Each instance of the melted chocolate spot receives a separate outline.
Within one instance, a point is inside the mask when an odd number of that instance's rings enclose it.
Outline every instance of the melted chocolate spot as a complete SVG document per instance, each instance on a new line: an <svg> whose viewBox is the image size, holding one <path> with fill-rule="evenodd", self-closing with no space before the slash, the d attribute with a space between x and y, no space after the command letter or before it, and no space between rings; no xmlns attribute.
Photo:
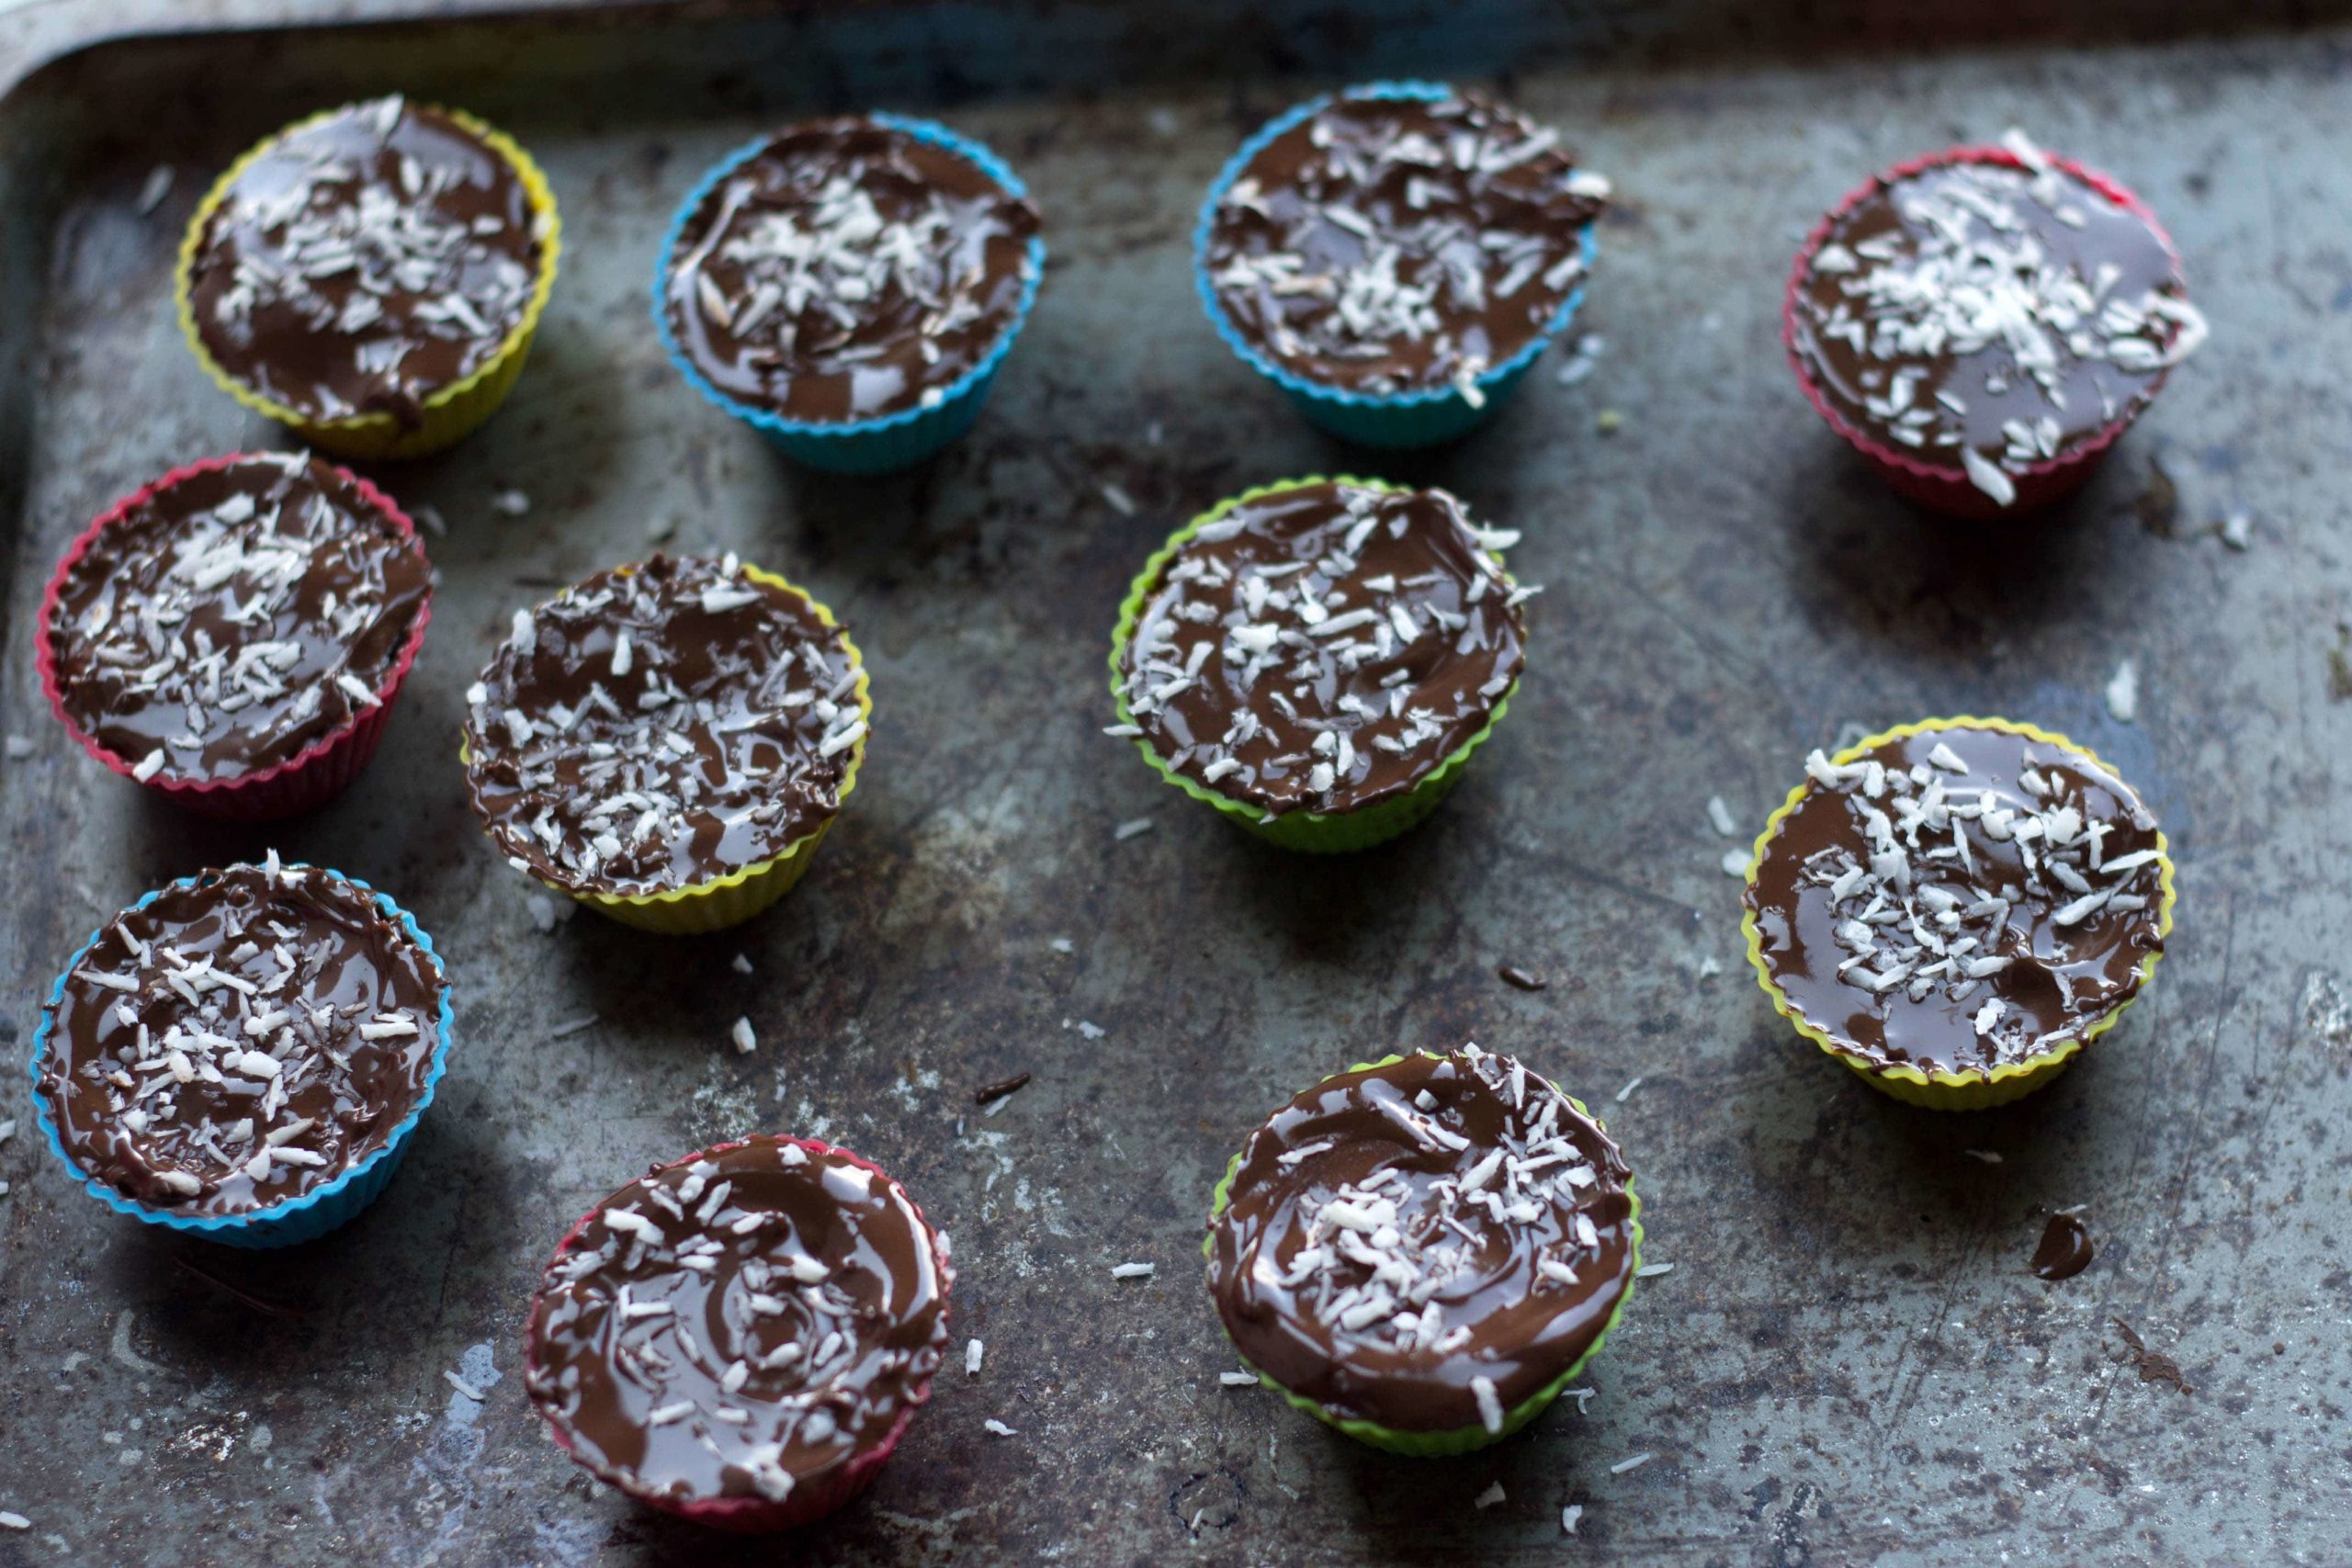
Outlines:
<svg viewBox="0 0 2352 1568"><path fill-rule="evenodd" d="M343 469L300 457L254 456L191 473L108 525L64 577L48 633L56 658L61 698L71 722L116 756L167 779L236 779L283 761L352 725L377 697L430 593L430 568L421 549Z"/></svg>
<svg viewBox="0 0 2352 1568"><path fill-rule="evenodd" d="M448 114L393 97L352 105L316 122L279 134L239 175L208 220L191 265L190 295L198 334L210 356L233 378L302 414L330 421L382 411L413 428L426 400L483 367L524 320L545 261L540 220L512 163Z"/></svg>
<svg viewBox="0 0 2352 1568"><path fill-rule="evenodd" d="M850 117L786 130L718 183L684 227L669 262L662 299L671 328L692 362L718 389L741 402L806 423L849 423L929 406L993 350L1017 313L1035 270L1031 242L1039 231L1037 210L967 156L897 128Z"/></svg>
<svg viewBox="0 0 2352 1568"><path fill-rule="evenodd" d="M1514 590L1453 496L1442 491L1392 491L1327 481L1272 491L1237 505L1179 548L1148 592L1124 656L1124 704L1150 747L1176 772L1271 813L1351 811L1408 791L1487 725L1522 668L1524 624Z"/></svg>
<svg viewBox="0 0 2352 1568"><path fill-rule="evenodd" d="M1465 95L1435 102L1362 97L1338 99L1275 138L1250 159L1216 204L1204 259L1220 306L1236 329L1271 360L1311 381L1379 393L1442 389L1471 380L1542 336L1583 276L1582 233L1605 207L1607 181L1577 169L1553 132L1483 96Z"/></svg>
<svg viewBox="0 0 2352 1568"><path fill-rule="evenodd" d="M1633 1281L1631 1172L1608 1135L1541 1077L1473 1045L1443 1057L1422 1055L1337 1076L1299 1095L1249 1138L1230 1188L1229 1207L1213 1223L1209 1289L1240 1354L1283 1384L1338 1414L1407 1431L1437 1431L1490 1423L1555 1379L1591 1347Z"/></svg>
<svg viewBox="0 0 2352 1568"><path fill-rule="evenodd" d="M526 1382L535 1404L583 1464L631 1494L684 1503L720 1497L783 1497L886 1442L924 1397L947 1340L947 1295L953 1278L945 1248L901 1188L849 1155L758 1135L654 1170L601 1202L549 1262L531 1318Z"/></svg>
<svg viewBox="0 0 2352 1568"><path fill-rule="evenodd" d="M183 1215L227 1215L271 1208L332 1181L383 1147L423 1094L439 1037L439 1007L447 987L434 961L369 895L345 879L311 868L239 865L202 874L111 920L64 983L38 1082L74 1165L139 1203Z"/></svg>
<svg viewBox="0 0 2352 1568"><path fill-rule="evenodd" d="M2074 1213L2057 1213L2051 1215L2030 1260L2030 1269L2038 1278L2053 1281L2066 1280L2081 1272L2092 1261L2095 1249L2088 1229Z"/></svg>

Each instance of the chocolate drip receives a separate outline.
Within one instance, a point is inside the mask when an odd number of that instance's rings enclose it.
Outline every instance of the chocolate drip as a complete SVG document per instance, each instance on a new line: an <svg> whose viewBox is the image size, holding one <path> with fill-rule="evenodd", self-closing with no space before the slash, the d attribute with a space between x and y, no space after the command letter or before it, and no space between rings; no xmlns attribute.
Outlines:
<svg viewBox="0 0 2352 1568"><path fill-rule="evenodd" d="M413 427L425 400L483 367L524 320L544 261L542 223L515 169L504 156L447 114L395 96L361 103L280 136L240 173L207 222L192 264L190 293L198 333L210 356L233 378L304 415L332 420L385 412Z"/></svg>
<svg viewBox="0 0 2352 1568"><path fill-rule="evenodd" d="M515 629L469 692L465 746L472 802L501 848L519 868L574 891L653 893L705 881L768 860L831 821L865 728L856 695L861 672L844 639L803 593L751 576L730 557L719 562L655 557L643 565L605 571L515 619Z"/></svg>
<svg viewBox="0 0 2352 1568"><path fill-rule="evenodd" d="M624 1489L681 1502L755 1495L781 1501L793 1488L879 1447L924 1397L947 1338L948 1249L898 1184L842 1152L758 1135L652 1171L601 1202L550 1261L531 1316L527 1385L534 1403L581 1461Z"/></svg>
<svg viewBox="0 0 2352 1568"><path fill-rule="evenodd" d="M434 961L371 897L345 879L314 868L241 865L208 872L111 920L64 982L38 1081L68 1155L82 1170L138 1202L185 1215L233 1215L277 1205L334 1180L383 1147L423 1095L439 1038L441 1000L448 988Z"/></svg>
<svg viewBox="0 0 2352 1568"><path fill-rule="evenodd" d="M1832 761L1816 755L1807 763L1814 781L1767 843L1746 896L1770 975L1792 1008L1845 1050L1872 1061L1976 1071L2038 1055L2085 1032L2138 993L2143 960L2161 950L2162 887L2156 821L2129 787L2082 752L2000 730L1956 727L1933 729Z"/></svg>
<svg viewBox="0 0 2352 1568"><path fill-rule="evenodd" d="M1408 791L1486 726L1524 664L1522 590L1513 588L1487 547L1516 537L1476 530L1457 500L1442 491L1393 491L1325 481L1272 491L1239 503L1182 546L1149 592L1123 658L1125 705L1148 743L1176 772L1269 812L1354 810Z"/></svg>
<svg viewBox="0 0 2352 1568"><path fill-rule="evenodd" d="M673 331L691 361L717 389L740 401L805 423L849 423L935 404L947 389L984 359L1013 321L1033 271L1030 243L1040 228L1036 209L967 156L908 132L857 117L792 127L720 180L684 227L669 264L662 301Z"/></svg>
<svg viewBox="0 0 2352 1568"><path fill-rule="evenodd" d="M62 703L74 726L151 778L237 778L290 759L371 709L429 593L430 569L421 550L342 469L297 456L255 456L192 472L109 524L64 577L49 629Z"/></svg>
<svg viewBox="0 0 2352 1568"><path fill-rule="evenodd" d="M1418 1055L1340 1075L1299 1095L1250 1137L1230 1186L1229 1206L1211 1225L1210 1290L1233 1343L1254 1366L1338 1415L1417 1433L1488 1425L1554 1381L1594 1344L1631 1285L1634 1264L1630 1170L1608 1135L1547 1082L1511 1060L1469 1046L1445 1056Z"/></svg>
<svg viewBox="0 0 2352 1568"><path fill-rule="evenodd" d="M2030 1262L2030 1270L2041 1279L2052 1281L2064 1280L2080 1273L2093 1259L2095 1249L2089 1232L2081 1220L2072 1213L2056 1213L2050 1218Z"/></svg>
<svg viewBox="0 0 2352 1568"><path fill-rule="evenodd" d="M1343 96L1277 136L1250 159L1216 204L1204 259L1219 303L1236 330L1281 367L1318 383L1380 394L1432 389L1470 382L1543 335L1584 275L1582 233L1605 208L1609 182L1577 167L1555 133L1484 96L1467 94L1437 102Z"/></svg>
<svg viewBox="0 0 2352 1568"><path fill-rule="evenodd" d="M1821 390L1849 423L1871 439L1917 461L1967 474L1997 498L2010 476L2071 451L2145 405L2165 373L2205 335L2167 246L2145 220L2032 149L2038 167L1953 161L1883 181L1834 220L1813 257L1796 299L1795 347Z"/></svg>

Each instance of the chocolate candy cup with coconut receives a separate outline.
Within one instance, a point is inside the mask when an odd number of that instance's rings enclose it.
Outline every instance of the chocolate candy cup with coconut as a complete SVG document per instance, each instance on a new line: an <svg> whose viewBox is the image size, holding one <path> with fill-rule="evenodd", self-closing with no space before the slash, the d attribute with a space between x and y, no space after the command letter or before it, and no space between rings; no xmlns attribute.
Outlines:
<svg viewBox="0 0 2352 1568"><path fill-rule="evenodd" d="M2048 153L2013 131L2006 147L1960 149L1902 165L1851 196L1816 229L1798 258L1784 301L1783 340L1804 390L1824 418L1905 497L1948 514L1981 520L2024 514L2071 494L2206 335L2169 239L2144 204L2111 178Z"/></svg>
<svg viewBox="0 0 2352 1568"><path fill-rule="evenodd" d="M1228 348L1285 392L1306 419L1345 438L1378 446L1419 446L1456 438L1491 415L1577 310L1596 253L1592 226L1607 203L1609 181L1577 164L1555 133L1487 96L1428 82L1374 84L1298 107L1259 130L1227 166L1211 190L1195 231L1195 276L1204 309Z"/></svg>
<svg viewBox="0 0 2352 1568"><path fill-rule="evenodd" d="M928 1395L948 1338L949 1247L899 1184L860 1157L811 1140L757 1135L652 1170L612 1194L579 1223L548 1265L531 1309L525 1359L526 1391L560 1447L597 1477L645 1504L718 1529L763 1532L808 1523L868 1486Z"/></svg>
<svg viewBox="0 0 2352 1568"><path fill-rule="evenodd" d="M872 709L861 655L829 611L786 581L728 557L718 561L661 558L600 573L536 609L516 612L512 633L471 689L461 757L475 813L510 863L550 887L639 929L678 933L715 931L752 917L787 891L803 875L854 784Z"/></svg>
<svg viewBox="0 0 2352 1568"><path fill-rule="evenodd" d="M384 1190L444 1071L452 1026L449 988L432 944L408 914L365 885L318 867L279 864L274 853L266 863L209 871L151 895L105 926L69 963L43 1010L32 1050L35 1116L51 1148L95 1197L130 1218L228 1245L264 1248L309 1240L345 1222Z"/></svg>
<svg viewBox="0 0 2352 1568"><path fill-rule="evenodd" d="M1434 809L1504 712L1524 661L1524 601L1537 591L1514 584L1495 553L1518 536L1477 527L1453 495L1343 477L1292 480L1248 491L1187 525L1150 560L1125 604L1111 655L1118 734L1136 738L1144 758L1165 778L1257 835L1289 848L1325 852L1367 847L1406 831Z"/></svg>
<svg viewBox="0 0 2352 1568"><path fill-rule="evenodd" d="M249 152L214 186L193 217L182 246L176 296L183 333L210 377L247 408L288 425L310 443L369 459L424 455L452 444L490 417L517 378L555 277L560 239L553 195L537 166L512 140L462 112L420 105L396 96L333 109L288 127Z"/></svg>
<svg viewBox="0 0 2352 1568"><path fill-rule="evenodd" d="M837 472L875 473L906 467L929 456L971 425L1037 294L1046 255L1036 210L1014 172L986 147L931 121L880 115L815 120L742 148L704 178L674 219L654 286L654 322L673 362L707 400L758 430L792 458Z"/></svg>
<svg viewBox="0 0 2352 1568"><path fill-rule="evenodd" d="M1209 1289L1228 1335L1246 1363L1292 1404L1365 1443L1408 1455L1459 1455L1498 1440L1537 1416L1599 1349L1633 1295L1642 1236L1631 1172L1615 1145L1582 1106L1520 1063L1470 1045L1444 1055L1395 1056L1332 1077L1296 1097L1251 1135L1216 1191L1204 1246Z"/></svg>
<svg viewBox="0 0 2352 1568"><path fill-rule="evenodd" d="M1801 1032L1887 1094L1934 1109L1969 1109L2002 1104L2050 1081L2094 1037L2112 1027L2152 977L2172 922L2173 874L2165 838L2140 796L2098 757L2061 736L2000 718L1955 717L1904 726L1829 756L1813 752L1806 775L1757 840L1745 894L1743 927L1751 961L1770 998Z"/></svg>
<svg viewBox="0 0 2352 1568"><path fill-rule="evenodd" d="M287 816L319 805L348 785L372 755L430 620L431 570L410 521L379 489L345 470L298 454L249 454L204 460L175 470L119 502L84 531L57 570L44 601L37 662L53 709L96 761L198 812L248 820Z"/></svg>

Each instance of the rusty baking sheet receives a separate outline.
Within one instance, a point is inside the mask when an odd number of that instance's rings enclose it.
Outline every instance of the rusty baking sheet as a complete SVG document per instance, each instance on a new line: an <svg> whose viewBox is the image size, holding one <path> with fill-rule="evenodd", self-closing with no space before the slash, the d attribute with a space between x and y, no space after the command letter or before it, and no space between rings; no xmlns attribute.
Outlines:
<svg viewBox="0 0 2352 1568"><path fill-rule="evenodd" d="M2344 1562L2352 1548L2352 560L2344 368L2352 358L2352 27L2339 5L2044 9L2021 31L2005 6L1252 5L730 6L469 16L488 6L337 4L369 27L282 28L302 7L227 1L0 15L0 48L46 51L146 20L175 31L69 51L0 100L0 494L8 560L0 728L31 745L0 764L10 909L0 920L0 1036L19 1061L53 968L100 918L165 878L274 844L395 891L453 955L461 1033L443 1095L386 1198L341 1235L286 1256L235 1257L139 1234L69 1187L30 1130L21 1068L0 1077L0 1372L8 1390L0 1563L1353 1562ZM253 138L309 107L391 88L466 104L515 132L547 165L566 214L565 271L527 374L496 423L448 457L379 476L447 521L434 628L385 753L348 798L269 836L180 819L89 766L40 709L28 651L37 590L68 537L109 499L187 457L272 439L209 386L175 339L166 299L175 239L209 175ZM1193 1266L1212 1177L1254 1121L1308 1079L1372 1051L1470 1038L1526 1055L1597 1105L1636 1162L1657 1262L1578 1401L1481 1457L1419 1464L1367 1451L1216 1374L1231 1365ZM1787 1032L1742 973L1712 795L1750 832L1814 747L1844 728L1990 710L2068 729L2146 787L2178 846L2180 925L2150 998L2054 1088L2003 1112L1942 1117L1884 1101ZM870 1496L782 1547L715 1543L594 1489L546 1442L520 1393L518 1332L536 1269L585 1204L651 1161L756 1126L841 1139L895 1170L958 1242L957 1330L988 1341L981 1375L953 1367ZM1127 579L1176 523L1251 481L1344 468L1448 485L1524 539L1514 570L1541 584L1524 692L1444 811L1406 840L1351 860L1304 861L1239 838L1104 739L1103 648ZM584 915L547 931L466 814L454 754L462 689L516 606L662 538L784 569L843 613L871 657L877 718L862 786L808 882L755 925L707 942L659 942ZM2077 504L2024 529L1952 528L1894 505L1817 425L1775 347L1777 286L1804 227L1875 166L2012 125L2128 178L2177 235L2214 335ZM1250 127L1325 85L1402 73L1497 85L1566 132L1623 192L1581 327L1602 341L1589 377L1562 385L1557 350L1493 426L1444 453L1385 458L1317 437L1217 345L1191 296L1184 240L1201 189ZM662 223L700 167L754 130L806 111L878 106L936 113L996 145L1036 191L1054 249L1043 300L974 434L925 470L875 482L796 472L704 405L662 361L642 302ZM2087 1271L2053 1285L2028 1269L2048 1213L2080 1203L2098 1249ZM2139 672L2136 723L2101 696L2123 660Z"/></svg>

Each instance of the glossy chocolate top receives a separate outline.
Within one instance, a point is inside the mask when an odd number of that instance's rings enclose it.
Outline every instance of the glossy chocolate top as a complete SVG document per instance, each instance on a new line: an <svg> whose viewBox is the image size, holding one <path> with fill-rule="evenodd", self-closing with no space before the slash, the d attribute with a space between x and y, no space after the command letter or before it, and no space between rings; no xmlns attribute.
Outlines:
<svg viewBox="0 0 2352 1568"><path fill-rule="evenodd" d="M738 401L804 423L851 423L936 404L952 385L986 358L1013 321L1034 270L1030 243L1040 228L1036 209L967 156L907 131L862 118L842 118L789 128L718 182L681 231L664 284L664 310L680 347L714 387Z"/></svg>
<svg viewBox="0 0 2352 1568"><path fill-rule="evenodd" d="M1768 841L1745 894L1770 974L1792 1007L1846 1050L1872 1061L1971 1072L2037 1055L2083 1033L2138 993L2143 959L2161 950L2162 887L2157 821L2128 786L2081 751L1994 729L1942 727L1834 761L1815 751L1805 794Z"/></svg>
<svg viewBox="0 0 2352 1568"><path fill-rule="evenodd" d="M430 1077L447 986L434 960L367 891L313 867L277 866L209 871L110 920L70 974L55 1007L39 1082L69 1156L83 1171L144 1206L182 1215L232 1215L270 1208L329 1183L382 1148L417 1104Z"/></svg>
<svg viewBox="0 0 2352 1568"><path fill-rule="evenodd" d="M544 261L544 227L513 164L481 138L442 112L393 96L349 106L319 121L279 135L237 177L206 223L189 276L195 322L208 352L232 378L300 413L326 421L383 412L413 426L427 398L481 368L524 320Z"/></svg>
<svg viewBox="0 0 2352 1568"><path fill-rule="evenodd" d="M1204 260L1217 299L1234 328L1279 366L1313 382L1381 395L1465 385L1548 332L1560 306L1584 277L1582 233L1606 206L1609 181L1577 166L1554 132L1482 95L1465 94L1438 101L1340 97L1275 138L1250 160L1214 209Z"/></svg>
<svg viewBox="0 0 2352 1568"><path fill-rule="evenodd" d="M1875 184L1868 195L1836 217L1813 256L1795 299L1794 346L1817 388L1855 430L1916 461L1961 472L2004 505L2014 498L2014 477L2039 462L2065 455L2143 406L2167 369L2201 343L2206 331L2165 242L2146 221L2019 140L2031 167L1953 161Z"/></svg>
<svg viewBox="0 0 2352 1568"><path fill-rule="evenodd" d="M898 1184L842 1153L758 1135L654 1171L611 1195L587 1218L548 1265L531 1319L527 1384L533 1401L577 1458L626 1490L686 1502L729 1497L787 1498L793 1488L878 1447L926 1393L947 1338L948 1249Z"/></svg>
<svg viewBox="0 0 2352 1568"><path fill-rule="evenodd" d="M516 868L574 891L652 894L713 879L773 858L830 821L866 728L856 696L861 672L843 637L802 592L754 578L731 555L718 562L657 556L643 565L605 570L514 619L514 629L469 692L465 742L473 806Z"/></svg>
<svg viewBox="0 0 2352 1568"><path fill-rule="evenodd" d="M1125 650L1123 694L1130 719L1112 732L1139 735L1174 772L1271 813L1351 811L1409 790L1487 725L1524 664L1522 600L1536 591L1513 587L1490 551L1516 542L1516 534L1478 530L1445 491L1390 491L1339 480L1283 489L1245 501L1198 530L1160 571Z"/></svg>
<svg viewBox="0 0 2352 1568"><path fill-rule="evenodd" d="M1516 1062L1468 1045L1448 1056L1418 1055L1336 1076L1298 1096L1249 1138L1231 1184L1228 1208L1211 1224L1210 1291L1235 1346L1252 1365L1337 1415L1412 1433L1501 1427L1504 1414L1559 1377L1595 1343L1632 1283L1634 1262L1630 1170L1604 1131L1546 1081Z"/></svg>
<svg viewBox="0 0 2352 1568"><path fill-rule="evenodd" d="M64 576L49 628L63 706L74 725L147 779L232 779L286 761L373 708L430 592L430 568L416 540L395 525L346 471L296 455L261 455L192 472L110 523Z"/></svg>

